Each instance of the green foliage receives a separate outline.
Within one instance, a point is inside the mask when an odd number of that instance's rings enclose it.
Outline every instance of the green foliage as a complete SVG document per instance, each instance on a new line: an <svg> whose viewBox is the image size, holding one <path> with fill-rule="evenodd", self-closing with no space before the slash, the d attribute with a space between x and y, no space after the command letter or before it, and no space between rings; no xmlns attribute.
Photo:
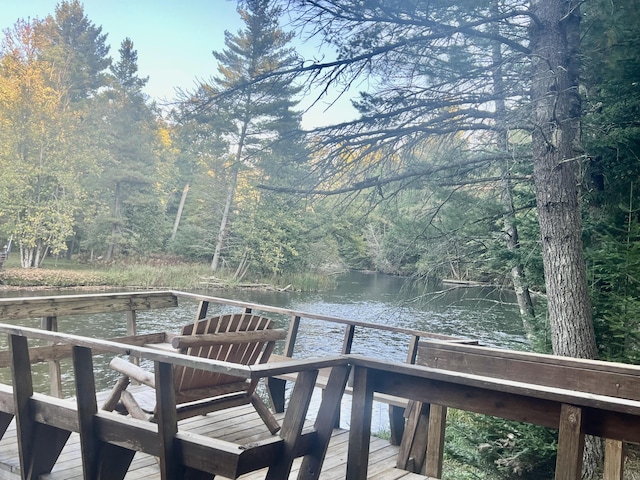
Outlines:
<svg viewBox="0 0 640 480"><path fill-rule="evenodd" d="M552 479L554 475L557 444L557 432L541 427L455 410L449 410L445 445L447 457L485 473L486 478L543 480Z"/></svg>
<svg viewBox="0 0 640 480"><path fill-rule="evenodd" d="M112 62L108 56L109 47L106 43L107 35L102 33L102 27L96 27L85 14L83 5L77 0L63 0L55 7L55 15L49 15L39 27L45 36L50 39L52 45L43 52L43 59L53 65L57 65L61 70L61 75L69 93L70 99L74 102L85 100L94 94L107 83L105 71Z"/></svg>
<svg viewBox="0 0 640 480"><path fill-rule="evenodd" d="M640 359L638 324L640 309L640 285L637 276L640 266L638 205L640 205L640 190L637 180L640 176L640 124L637 119L640 112L640 55L636 46L640 40L640 26L633 15L639 7L637 0L624 0L614 5L599 1L590 4L586 11L584 47L591 53L585 58L584 81L584 142L589 158L585 171L585 184L589 187L584 193L584 240L596 332L601 356L609 360L639 363Z"/></svg>
<svg viewBox="0 0 640 480"><path fill-rule="evenodd" d="M588 268L590 279L590 289L594 312L594 322L602 358L613 361L640 363L640 279L636 276L640 268L640 225L631 219L626 232L618 232L613 226L594 225L586 231L592 232L587 250Z"/></svg>
<svg viewBox="0 0 640 480"><path fill-rule="evenodd" d="M61 73L55 66L42 59L42 53L51 47L50 41L40 33L41 23L35 21L31 23L18 22L13 30L6 32L0 64L0 166L3 173L0 183L0 213L21 251L23 267L39 267L47 254L66 250L66 240L72 233L74 217L84 199L84 192L81 182L86 173L94 167L87 159L81 140L80 118L69 108L65 88L60 82Z"/></svg>

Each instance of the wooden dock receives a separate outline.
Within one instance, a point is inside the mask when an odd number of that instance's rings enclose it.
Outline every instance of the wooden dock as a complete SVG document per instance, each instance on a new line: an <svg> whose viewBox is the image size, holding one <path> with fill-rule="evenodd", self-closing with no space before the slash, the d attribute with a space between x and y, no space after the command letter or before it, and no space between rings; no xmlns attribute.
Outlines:
<svg viewBox="0 0 640 480"><path fill-rule="evenodd" d="M254 409L249 406L242 406L183 420L179 424L179 429L243 445L258 442L272 436ZM370 445L369 468L369 478L383 480L424 480L430 478L395 468L398 447L391 445L388 440L372 436ZM40 477L43 480L83 480L80 447L80 439L78 433L73 433L69 439L51 473ZM348 429L335 429L329 447L320 476L321 480L337 480L345 478L349 433ZM17 480L21 479L15 424L12 424L0 442L0 480ZM138 451L125 478L127 480L149 479L154 480L161 479L159 465L155 457L139 452ZM243 475L238 479L247 480L260 480L265 478L267 469L257 471ZM295 461L289 479L297 478L300 459ZM225 477L216 476L216 480L229 480ZM277 419L282 422L283 414L277 414ZM313 419L309 417L307 424L311 427ZM105 395L99 393L99 404Z"/></svg>

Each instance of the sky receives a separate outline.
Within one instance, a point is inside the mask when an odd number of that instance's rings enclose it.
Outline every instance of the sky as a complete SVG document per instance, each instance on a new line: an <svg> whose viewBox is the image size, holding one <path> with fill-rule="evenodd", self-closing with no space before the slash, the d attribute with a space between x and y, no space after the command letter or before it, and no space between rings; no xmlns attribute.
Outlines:
<svg viewBox="0 0 640 480"><path fill-rule="evenodd" d="M145 92L160 104L175 99L176 89L189 90L194 88L196 80L206 80L216 73L216 62L211 51L223 51L225 30L235 33L244 26L236 10L236 0L81 0L88 18L94 25L102 27L102 33L108 34L106 43L111 46L110 55L117 60L120 44L126 37L130 37L138 54L139 77L150 76ZM18 19L43 18L54 13L59 0L0 0L0 29L4 30L13 26ZM350 107L348 99L344 98L327 110L327 106L335 99L322 102L303 116L303 127L308 128L349 120L355 116L355 111Z"/></svg>

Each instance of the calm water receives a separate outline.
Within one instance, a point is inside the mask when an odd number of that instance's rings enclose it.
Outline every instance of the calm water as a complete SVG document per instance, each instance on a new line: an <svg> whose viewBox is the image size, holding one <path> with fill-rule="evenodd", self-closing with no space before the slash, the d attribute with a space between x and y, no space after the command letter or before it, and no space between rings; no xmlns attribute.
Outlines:
<svg viewBox="0 0 640 480"><path fill-rule="evenodd" d="M513 294L489 288L441 286L437 291L429 291L419 286L411 286L402 278L381 275L353 274L340 277L337 289L330 292L311 293L289 292L269 292L238 290L208 291L210 295L363 321L478 339L484 344L519 349L527 349L527 342ZM308 357L339 352L342 345L343 327L305 319L300 328L295 356ZM62 317L58 319L59 331L100 338L106 338L126 335L125 316L121 313L93 315L88 317ZM362 331L356 334L353 352L402 361L406 358L408 336L384 332ZM171 310L138 312L138 333L179 330L183 325L194 320L197 303L179 299L179 307ZM96 380L98 388L110 388L117 377L107 366L109 358L95 358ZM47 392L48 386L48 365L38 365L34 370L34 384L37 391ZM73 392L73 379L70 373L63 378L65 392ZM234 310L211 305L208 313L213 314ZM26 326L39 327L37 319L19 322ZM269 314L284 327L289 319ZM0 381L10 382L9 372L0 372ZM1 338L0 348L6 348L6 340ZM43 295L42 291L26 294ZM73 292L47 292L68 294Z"/></svg>

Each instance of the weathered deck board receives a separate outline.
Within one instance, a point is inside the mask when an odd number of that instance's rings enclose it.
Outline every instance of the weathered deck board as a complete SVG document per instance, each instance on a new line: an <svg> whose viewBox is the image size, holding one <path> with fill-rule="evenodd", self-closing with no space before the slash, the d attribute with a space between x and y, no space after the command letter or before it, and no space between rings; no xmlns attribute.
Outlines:
<svg viewBox="0 0 640 480"><path fill-rule="evenodd" d="M179 423L180 428L204 435L242 444L255 442L272 436L252 406L244 406L186 419ZM372 437L371 442L368 478L382 480L424 480L429 478L394 468L398 447L391 446L387 440ZM51 474L41 476L42 480L83 480L79 436L74 432L65 446L60 457ZM347 449L349 433L347 429L335 429L333 434L320 478L322 480L335 480L344 479L346 470ZM0 480L18 480L20 471L15 427L13 422L0 442ZM141 479L160 480L159 464L154 457L137 452L125 480L137 480ZM241 480L261 480L265 478L266 469L241 476ZM297 458L289 478L296 478L301 461ZM99 406L104 395L100 394L98 401ZM217 476L216 479L225 480L225 477ZM282 413L276 416L281 422Z"/></svg>

